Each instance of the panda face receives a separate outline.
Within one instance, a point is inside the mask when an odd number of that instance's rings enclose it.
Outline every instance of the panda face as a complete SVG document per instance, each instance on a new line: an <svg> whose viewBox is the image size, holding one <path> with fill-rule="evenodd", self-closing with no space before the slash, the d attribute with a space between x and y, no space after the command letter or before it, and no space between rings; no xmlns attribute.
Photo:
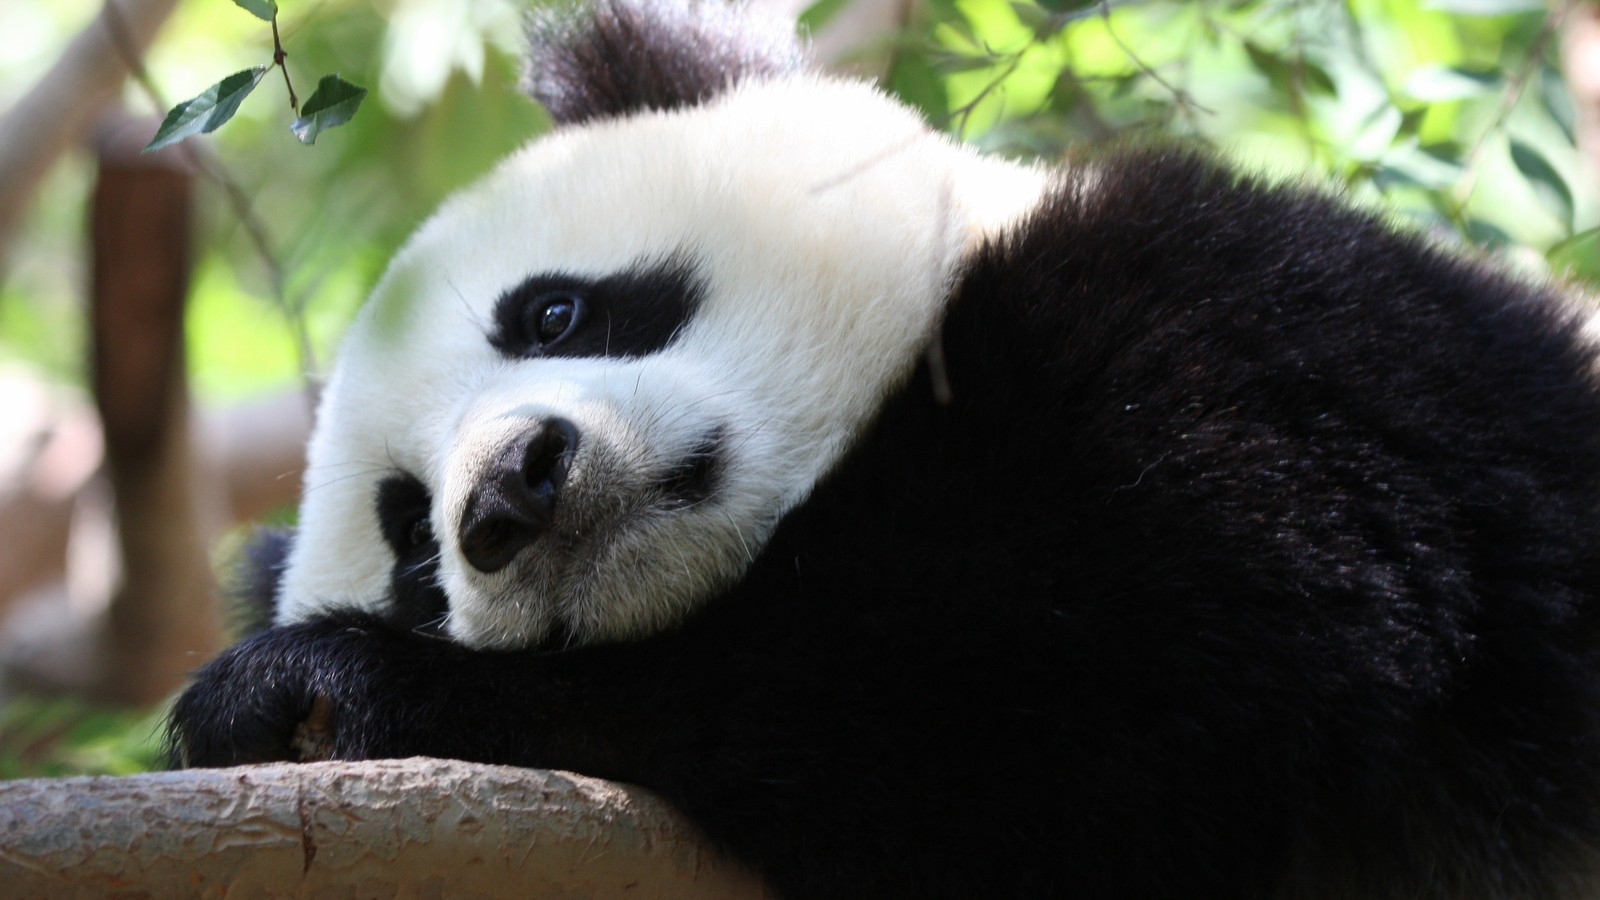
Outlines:
<svg viewBox="0 0 1600 900"><path fill-rule="evenodd" d="M865 86L795 76L743 84L702 105L565 126L512 158L480 184L449 201L399 254L352 328L324 397L311 447L300 529L279 593L279 621L297 621L329 607L415 608L471 647L519 647L550 640L578 643L635 637L669 625L739 576L761 550L775 525L843 455L889 391L902 384L937 329L949 286L968 250L1033 204L1045 185L1041 172L979 158L928 131L915 115Z"/></svg>

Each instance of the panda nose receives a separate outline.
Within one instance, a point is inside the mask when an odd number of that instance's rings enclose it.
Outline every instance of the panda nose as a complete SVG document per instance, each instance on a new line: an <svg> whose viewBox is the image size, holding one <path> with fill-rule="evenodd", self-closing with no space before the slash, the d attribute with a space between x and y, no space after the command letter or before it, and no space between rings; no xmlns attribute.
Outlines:
<svg viewBox="0 0 1600 900"><path fill-rule="evenodd" d="M565 419L549 419L523 433L497 451L479 482L470 492L458 528L460 551L474 568L486 574L500 570L549 527L579 439L577 428Z"/></svg>

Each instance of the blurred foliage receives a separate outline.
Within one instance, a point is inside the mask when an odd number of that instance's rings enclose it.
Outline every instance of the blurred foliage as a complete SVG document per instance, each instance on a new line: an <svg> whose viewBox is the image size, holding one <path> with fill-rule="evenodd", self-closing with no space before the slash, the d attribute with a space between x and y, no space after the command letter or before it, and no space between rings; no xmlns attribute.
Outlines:
<svg viewBox="0 0 1600 900"><path fill-rule="evenodd" d="M139 711L97 709L72 698L13 698L0 707L0 778L45 777L84 774L123 775L161 767L159 735L166 709Z"/></svg>
<svg viewBox="0 0 1600 900"><path fill-rule="evenodd" d="M511 0L393 0L376 6L369 0L321 0L285 6L280 25L295 83L314 83L317 73L335 72L376 89L359 116L307 149L288 132L294 116L285 98L268 93L243 105L225 129L205 139L249 197L287 277L283 302L223 192L209 185L201 190L196 269L188 321L190 374L203 400L220 401L296 383L301 374L289 313L302 320L311 337L317 369L325 369L337 335L405 237L442 197L486 171L495 161L547 126L547 117L518 91L518 8ZM83 212L92 178L92 161L79 155L52 172L0 275L0 361L21 358L67 383L83 383ZM173 99L193 95L225 72L271 62L272 36L258 20L221 1L180 4L145 63L166 97L158 105L131 84L125 92L125 106L158 119ZM63 0L58 4L0 4L0 108L12 101L47 68L66 41L92 18L99 5L91 0Z"/></svg>
<svg viewBox="0 0 1600 900"><path fill-rule="evenodd" d="M1049 159L1084 141L1169 134L1212 143L1247 167L1286 176L1313 175L1472 243L1550 250L1558 265L1595 271L1596 193L1573 145L1573 112L1555 62L1557 20L1540 0L1125 0L926 0L899 34L863 37L857 58L937 125L995 153ZM265 222L287 282L282 299L220 191L206 190L190 324L192 370L202 397L218 400L295 381L300 366L286 310L310 332L316 367L325 369L335 338L400 242L438 201L546 126L546 117L516 90L518 11L515 0L321 0L286 5L280 15L288 67L298 80L330 70L373 88L375 104L311 151L287 138L288 103L252 101L211 142ZM70 381L81 381L81 211L90 173L80 158L54 174L0 284L0 357L23 357ZM182 4L147 61L155 80L172 97L189 96L224 72L272 61L271 33L230 2ZM0 4L0 104L22 89L96 10L94 0L66 0L53 4ZM805 27L821 30L853 0L820 0L804 14ZM130 86L127 105L158 115L160 108Z"/></svg>
<svg viewBox="0 0 1600 900"><path fill-rule="evenodd" d="M1450 239L1510 250L1592 278L1600 275L1597 193L1574 145L1574 115L1555 58L1562 6L1552 15L1540 0L925 0L898 34L863 36L851 59L948 131L997 154L1049 160L1084 142L1174 136L1212 144L1250 169L1333 184L1363 202L1385 205ZM202 189L196 268L188 320L191 379L208 402L297 383L301 375L291 316L310 334L317 368L326 368L334 340L399 244L437 202L548 125L548 119L516 90L518 14L512 0L315 0L284 4L280 19L289 68L299 82L332 70L373 89L361 115L308 150L289 134L287 102L252 102L208 142L249 196L286 278L282 298L221 191ZM83 210L92 174L90 161L80 156L56 167L0 278L0 360L22 358L67 382L82 383ZM0 776L132 770L152 763L155 718L96 712L68 702L21 701L0 709ZM270 62L272 36L230 2L183 3L146 61L155 81L171 98L191 96L224 72ZM17 98L97 9L98 0L56 0L50 4L0 3L0 107ZM852 0L820 0L802 21L820 33ZM126 105L158 117L163 107L130 86Z"/></svg>
<svg viewBox="0 0 1600 900"><path fill-rule="evenodd" d="M1204 141L1250 168L1291 178L1307 173L1471 243L1547 249L1596 224L1594 185L1575 148L1573 107L1561 78L1556 53L1564 3L1549 13L1543 0L1163 0L1000 2L989 0L930 0L916 33L893 47L892 85L952 131L996 153L1054 159L1079 142L1156 135Z"/></svg>

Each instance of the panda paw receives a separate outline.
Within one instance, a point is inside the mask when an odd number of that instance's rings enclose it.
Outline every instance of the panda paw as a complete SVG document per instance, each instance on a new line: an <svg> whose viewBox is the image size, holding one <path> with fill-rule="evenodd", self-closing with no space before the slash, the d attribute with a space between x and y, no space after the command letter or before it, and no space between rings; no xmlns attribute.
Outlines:
<svg viewBox="0 0 1600 900"><path fill-rule="evenodd" d="M268 762L364 758L383 754L364 723L381 716L382 696L371 687L382 682L384 629L355 617L331 617L302 624L269 629L237 644L200 669L175 704L167 724L168 759L175 767L215 767Z"/></svg>

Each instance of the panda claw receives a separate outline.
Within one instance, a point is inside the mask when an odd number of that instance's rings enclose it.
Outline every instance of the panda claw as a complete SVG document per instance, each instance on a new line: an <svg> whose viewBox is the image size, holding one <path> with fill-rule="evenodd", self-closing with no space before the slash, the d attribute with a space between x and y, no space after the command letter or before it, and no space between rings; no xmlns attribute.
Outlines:
<svg viewBox="0 0 1600 900"><path fill-rule="evenodd" d="M330 760L335 756L335 736L333 706L332 701L324 694L318 694L313 700L309 714L295 726L290 746L295 762L314 762Z"/></svg>

